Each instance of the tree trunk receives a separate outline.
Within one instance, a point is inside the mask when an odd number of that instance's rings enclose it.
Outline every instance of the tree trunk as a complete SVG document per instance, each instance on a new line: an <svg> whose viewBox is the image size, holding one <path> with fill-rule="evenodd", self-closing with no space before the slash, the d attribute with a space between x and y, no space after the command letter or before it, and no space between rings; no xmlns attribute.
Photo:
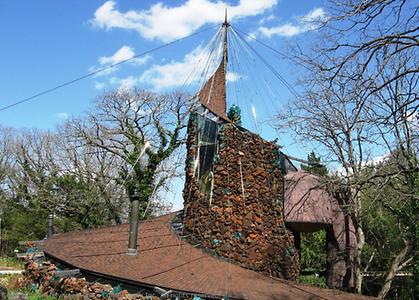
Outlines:
<svg viewBox="0 0 419 300"><path fill-rule="evenodd" d="M356 254L354 278L355 282L355 292L362 295L362 290L363 276L361 266L361 256L363 248L365 244L365 236L363 230L362 213L362 204L360 194L358 190L353 186L351 189L354 205L354 213L355 219L353 220L356 227L356 241L357 245ZM357 174L355 178L360 178Z"/></svg>
<svg viewBox="0 0 419 300"><path fill-rule="evenodd" d="M410 241L405 242L405 246L401 251L396 257L393 262L388 273L383 286L378 296L379 299L384 299L388 293L391 287L392 283L393 280L396 275L396 274L400 269L400 267L406 256L410 251L411 249L411 245Z"/></svg>
<svg viewBox="0 0 419 300"><path fill-rule="evenodd" d="M359 294L363 293L362 292L362 289L363 275L361 271L361 255L365 242L365 238L363 230L361 226L358 226L357 231L356 229L357 243L356 263L355 274L355 292Z"/></svg>

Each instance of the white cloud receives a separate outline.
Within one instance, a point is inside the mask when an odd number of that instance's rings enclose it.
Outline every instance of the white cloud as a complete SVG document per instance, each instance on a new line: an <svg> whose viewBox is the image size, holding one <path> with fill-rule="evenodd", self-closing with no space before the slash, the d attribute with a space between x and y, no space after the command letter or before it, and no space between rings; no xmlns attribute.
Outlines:
<svg viewBox="0 0 419 300"><path fill-rule="evenodd" d="M116 67L112 68L111 68L103 70L93 75L93 77L105 76L110 74L118 70L118 68ZM103 67L92 66L87 70L91 73L99 71Z"/></svg>
<svg viewBox="0 0 419 300"><path fill-rule="evenodd" d="M363 168L368 167L375 166L388 160L389 159L391 154L387 152L385 154L379 155L376 156L361 162L361 165ZM345 176L348 174L347 173L344 167L340 166L333 170L334 173L339 176ZM350 168L349 170L350 174L352 174L352 170Z"/></svg>
<svg viewBox="0 0 419 300"><path fill-rule="evenodd" d="M252 33L248 33L245 37L245 39L249 42L250 42L254 41L257 37L257 33L255 32L250 32Z"/></svg>
<svg viewBox="0 0 419 300"><path fill-rule="evenodd" d="M128 63L135 65L142 65L146 63L151 59L151 55L147 55L133 59L135 57L135 53L133 48L129 46L124 45L119 49L111 56L102 56L98 58L98 62L99 66L93 66L89 68L89 72L94 72L106 67L125 61L131 59ZM118 70L118 67L114 67L109 69L103 70L94 76L103 76L108 75Z"/></svg>
<svg viewBox="0 0 419 300"><path fill-rule="evenodd" d="M65 112L58 112L60 113L55 113L55 117L63 120L68 119L68 114Z"/></svg>
<svg viewBox="0 0 419 300"><path fill-rule="evenodd" d="M411 111L407 113L405 117L408 124L413 130L419 131L419 112L411 112Z"/></svg>
<svg viewBox="0 0 419 300"><path fill-rule="evenodd" d="M271 14L272 15L269 15L265 17L262 18L259 22L259 24L264 24L273 20L276 18L275 16Z"/></svg>
<svg viewBox="0 0 419 300"><path fill-rule="evenodd" d="M219 64L222 54L222 48L217 55L208 53L208 49L204 48L200 45L187 54L179 61L172 61L158 65L154 65L142 74L139 79L141 82L152 86L156 89L163 89L173 87L178 87L183 85L198 84L203 84L215 71ZM227 82L232 83L244 78L244 76L235 72L229 71L226 75ZM205 74L202 74L202 70L205 70ZM210 65L205 65L210 61ZM212 59L207 59L211 56Z"/></svg>
<svg viewBox="0 0 419 300"><path fill-rule="evenodd" d="M196 75L200 74L193 74L198 68L199 65L204 65L209 55L208 51L199 46L189 53L185 55L181 61L172 61L168 63L159 65L155 65L144 72L140 79L143 82L151 85L157 89L164 89L164 88L180 86L184 84L193 84L203 79ZM207 73L210 77L215 70L216 64L212 64Z"/></svg>
<svg viewBox="0 0 419 300"><path fill-rule="evenodd" d="M389 159L390 155L390 153L385 153L385 154L374 157L371 159L367 161L362 163L363 167L364 166L376 165L385 161Z"/></svg>
<svg viewBox="0 0 419 300"><path fill-rule="evenodd" d="M121 78L113 77L110 79L110 83L113 84L119 85L119 89L130 89L132 88L140 82L140 78L132 76L129 76L125 78Z"/></svg>
<svg viewBox="0 0 419 300"><path fill-rule="evenodd" d="M299 34L303 32L301 27L293 25L289 23L287 23L280 26L268 28L266 27L260 27L259 30L262 34L270 38L273 35L277 35L286 37L290 37Z"/></svg>
<svg viewBox="0 0 419 300"><path fill-rule="evenodd" d="M134 86L140 81L132 76L130 76L121 80L120 81L120 88L123 89L130 89L134 87Z"/></svg>
<svg viewBox="0 0 419 300"><path fill-rule="evenodd" d="M131 47L124 45L111 56L103 56L98 59L98 61L102 66L115 64L125 60L133 58L135 55L134 51L133 51L132 47Z"/></svg>
<svg viewBox="0 0 419 300"><path fill-rule="evenodd" d="M113 85L119 85L119 88L130 88L140 83L152 86L153 88L158 90L192 84L198 83L202 83L215 72L216 67L220 57L214 59L209 66L204 66L208 61L210 54L207 49L199 46L184 56L179 62L174 60L165 63L163 59L161 64L153 65L139 76L130 76L125 78L111 77L109 83ZM231 73L228 77L232 82L238 80L239 75L235 73ZM201 73L200 66L204 69L204 67L208 67L206 74L207 78L203 78Z"/></svg>
<svg viewBox="0 0 419 300"><path fill-rule="evenodd" d="M106 87L106 83L104 82L95 82L95 89L97 90L101 90L105 88Z"/></svg>
<svg viewBox="0 0 419 300"><path fill-rule="evenodd" d="M115 28L131 30L136 30L143 37L147 39L156 39L168 41L188 35L205 24L210 24L222 22L224 18L224 11L227 7L229 20L237 19L260 14L271 8L277 4L278 0L240 0L237 5L229 5L224 1L196 0L188 0L181 5L173 7L168 6L160 2L151 6L148 10L129 10L123 13L117 9L115 1L111 0L106 2L97 9L91 22L94 26L108 30Z"/></svg>
<svg viewBox="0 0 419 300"><path fill-rule="evenodd" d="M271 27L267 27L263 26L259 28L259 32L263 35L269 38L275 35L286 37L291 37L308 31L317 29L321 25L319 24L327 19L325 11L321 8L315 8L307 14L303 16L297 17L295 23L288 22L278 26Z"/></svg>
<svg viewBox="0 0 419 300"><path fill-rule="evenodd" d="M324 10L322 9L324 8L314 8L316 9L311 10L308 14L300 18L302 22L316 22L320 20L324 20L324 19L326 15Z"/></svg>

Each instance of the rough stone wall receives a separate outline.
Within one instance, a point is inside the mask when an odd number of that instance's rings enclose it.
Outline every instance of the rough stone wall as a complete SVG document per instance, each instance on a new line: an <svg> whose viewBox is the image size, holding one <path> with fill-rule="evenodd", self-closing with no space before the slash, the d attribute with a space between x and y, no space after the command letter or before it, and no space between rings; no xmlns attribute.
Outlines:
<svg viewBox="0 0 419 300"><path fill-rule="evenodd" d="M259 136L241 129L230 123L225 123L219 127L218 142L219 149L214 158L213 173L214 182L212 193L201 193L199 187L199 183L194 172L194 167L198 149L197 144L196 125L192 117L188 129L186 176L184 192L184 227L203 248L211 249L218 255L229 259L245 267L279 278L295 279L299 272L299 262L292 234L286 230L282 212L283 198L283 179L279 166L279 154L276 146L263 140Z"/></svg>

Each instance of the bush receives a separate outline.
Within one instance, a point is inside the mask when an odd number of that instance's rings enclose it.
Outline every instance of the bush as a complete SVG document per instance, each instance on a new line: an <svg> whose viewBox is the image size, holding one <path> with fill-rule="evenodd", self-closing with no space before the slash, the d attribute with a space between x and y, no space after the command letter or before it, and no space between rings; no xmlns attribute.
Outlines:
<svg viewBox="0 0 419 300"><path fill-rule="evenodd" d="M320 277L316 275L300 275L297 279L298 282L307 284L315 286L322 287L326 288L326 280L324 277Z"/></svg>

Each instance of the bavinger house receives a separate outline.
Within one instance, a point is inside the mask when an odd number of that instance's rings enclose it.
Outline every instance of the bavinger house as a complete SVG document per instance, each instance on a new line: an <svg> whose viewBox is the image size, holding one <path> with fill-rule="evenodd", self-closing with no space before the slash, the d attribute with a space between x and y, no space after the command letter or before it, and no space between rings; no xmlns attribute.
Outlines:
<svg viewBox="0 0 419 300"><path fill-rule="evenodd" d="M341 289L353 287L353 266L355 238L353 224L339 204L339 199L321 187L321 178L296 169L288 158L275 143L269 142L240 126L240 110L234 106L227 112L226 73L228 58L227 39L229 24L225 21L222 28L224 36L222 47L223 51L218 67L196 95L196 107L189 117L187 144L186 177L183 191L184 207L182 211L140 222L136 231L136 251L127 256L129 224L55 235L45 242L45 254L65 266L78 268L85 274L118 282L132 288L165 291L174 297L198 297L212 299L355 299L364 297L342 292L335 289L324 289L295 283L300 271L300 233L325 229L327 233L327 268L326 273L328 286Z"/></svg>

